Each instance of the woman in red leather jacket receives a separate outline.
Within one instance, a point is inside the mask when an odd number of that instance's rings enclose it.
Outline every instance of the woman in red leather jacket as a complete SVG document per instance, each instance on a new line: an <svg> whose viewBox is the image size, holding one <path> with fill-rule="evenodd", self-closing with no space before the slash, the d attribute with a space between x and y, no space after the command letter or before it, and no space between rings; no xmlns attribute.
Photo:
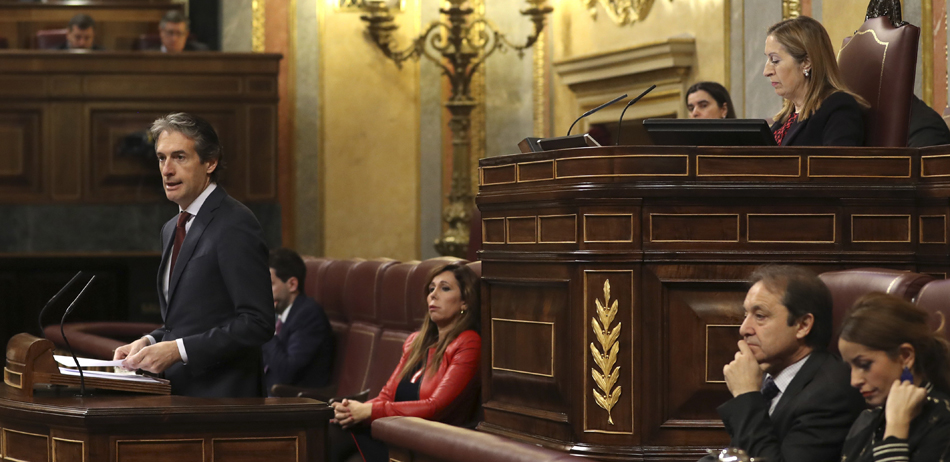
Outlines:
<svg viewBox="0 0 950 462"><path fill-rule="evenodd" d="M462 263L454 263L435 269L426 287L428 312L419 331L410 335L404 344L401 360L378 397L364 403L348 400L332 403L335 412L334 421L350 432L341 438L331 438L331 459L345 460L348 454L358 449L365 461L388 461L388 450L383 442L371 438L368 424L378 418L390 416L413 416L458 425L473 423L478 409L480 388L479 367L481 341L478 331L480 318L479 279L472 269ZM354 441L356 445L343 444L348 439Z"/></svg>

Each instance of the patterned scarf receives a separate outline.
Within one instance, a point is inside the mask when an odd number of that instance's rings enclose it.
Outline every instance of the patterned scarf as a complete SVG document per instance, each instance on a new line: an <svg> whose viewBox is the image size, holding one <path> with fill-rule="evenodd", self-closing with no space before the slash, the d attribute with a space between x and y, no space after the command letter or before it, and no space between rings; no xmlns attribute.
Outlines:
<svg viewBox="0 0 950 462"><path fill-rule="evenodd" d="M775 140L777 145L782 145L782 141L787 131L788 131L792 124L796 122L798 117L798 113L793 113L780 128L777 129L773 134Z"/></svg>

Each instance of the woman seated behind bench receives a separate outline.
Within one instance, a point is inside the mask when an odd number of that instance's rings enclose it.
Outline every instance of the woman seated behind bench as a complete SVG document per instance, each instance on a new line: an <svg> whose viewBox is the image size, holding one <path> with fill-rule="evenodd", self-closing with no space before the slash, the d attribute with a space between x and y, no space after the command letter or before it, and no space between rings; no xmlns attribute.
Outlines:
<svg viewBox="0 0 950 462"><path fill-rule="evenodd" d="M843 358L851 367L851 384L861 392L871 409L858 416L844 443L842 461L855 462L884 460L891 461L933 461L950 459L950 365L950 347L942 334L943 324L934 332L928 325L929 313L900 298L879 293L873 293L860 298L843 319L838 345Z"/></svg>
<svg viewBox="0 0 950 462"><path fill-rule="evenodd" d="M479 364L481 341L478 331L480 322L479 279L473 270L464 264L454 263L437 268L432 274L426 287L428 312L419 331L410 335L404 344L401 360L378 396L364 403L352 400L332 403L335 413L333 421L343 427L330 426L331 460L343 461L358 450L366 461L388 461L388 449L384 443L371 437L369 424L375 419L391 416L413 416L454 425L471 424L475 422L480 397Z"/></svg>

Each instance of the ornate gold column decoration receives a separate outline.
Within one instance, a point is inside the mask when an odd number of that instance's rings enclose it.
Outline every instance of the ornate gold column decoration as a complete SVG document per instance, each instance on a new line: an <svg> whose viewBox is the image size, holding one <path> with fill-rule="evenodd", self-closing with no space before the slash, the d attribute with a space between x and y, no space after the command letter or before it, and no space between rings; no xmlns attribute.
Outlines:
<svg viewBox="0 0 950 462"><path fill-rule="evenodd" d="M252 0L252 52L265 52L265 0Z"/></svg>
<svg viewBox="0 0 950 462"><path fill-rule="evenodd" d="M542 32L533 51L533 64L532 68L533 78L532 92L533 110L533 126L534 136L539 137L545 137L545 132L546 86L545 72L546 59L546 38L548 34L546 32Z"/></svg>
<svg viewBox="0 0 950 462"><path fill-rule="evenodd" d="M782 0L782 7L783 19L792 19L801 16L802 12L802 5L800 0Z"/></svg>
<svg viewBox="0 0 950 462"><path fill-rule="evenodd" d="M654 0L581 0L593 19L596 20L598 15L597 4L599 3L606 11L609 17L618 25L628 25L646 19L654 3Z"/></svg>
<svg viewBox="0 0 950 462"><path fill-rule="evenodd" d="M610 327L618 311L618 301L614 300L611 305L610 300L610 286L608 278L604 285L604 304L595 298L598 318L591 318L592 329L597 339L600 349L591 341L590 349L593 360L600 370L592 368L591 373L597 387L592 390L596 403L608 412L608 423L614 425L611 414L612 409L618 401L622 392L620 386L614 387L619 378L620 372L620 366L615 366L619 353L619 338L622 323L618 322L614 328Z"/></svg>
<svg viewBox="0 0 950 462"><path fill-rule="evenodd" d="M922 3L922 20L920 37L922 53L922 100L928 105L934 104L934 40L933 5L931 0L924 0Z"/></svg>
<svg viewBox="0 0 950 462"><path fill-rule="evenodd" d="M449 80L451 87L451 95L445 105L452 115L449 125L452 133L453 166L452 183L448 206L443 210L443 221L449 225L441 237L435 243L436 250L443 255L465 256L469 239L469 222L473 205L471 163L471 115L477 104L472 92L473 77L487 58L497 50L513 49L523 56L523 51L534 44L544 27L546 17L553 9L543 0L526 0L530 8L520 11L534 23L534 31L523 44L514 44L489 20L482 15L473 15L474 9L464 0L446 0L447 5L439 10L448 19L433 21L406 49L398 50L393 35L398 27L388 7L383 0L368 0L363 9L368 12L360 18L366 22L369 35L383 53L400 67L405 60L424 57L438 65Z"/></svg>

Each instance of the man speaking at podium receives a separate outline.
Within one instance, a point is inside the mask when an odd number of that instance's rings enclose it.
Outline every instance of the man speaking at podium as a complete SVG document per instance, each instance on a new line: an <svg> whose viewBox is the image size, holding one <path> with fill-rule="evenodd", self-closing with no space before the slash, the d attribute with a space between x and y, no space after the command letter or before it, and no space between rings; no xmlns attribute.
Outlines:
<svg viewBox="0 0 950 462"><path fill-rule="evenodd" d="M164 325L147 336L116 349L114 359L124 359L125 367L163 374L171 382L172 394L205 397L263 397L262 360L261 346L273 336L275 325L267 250L260 225L250 210L227 194L216 182L221 162L222 150L213 127L204 119L185 113L176 113L157 119L151 129L167 198L179 205L181 214L165 223L161 232L163 251L158 277L158 292Z"/></svg>

